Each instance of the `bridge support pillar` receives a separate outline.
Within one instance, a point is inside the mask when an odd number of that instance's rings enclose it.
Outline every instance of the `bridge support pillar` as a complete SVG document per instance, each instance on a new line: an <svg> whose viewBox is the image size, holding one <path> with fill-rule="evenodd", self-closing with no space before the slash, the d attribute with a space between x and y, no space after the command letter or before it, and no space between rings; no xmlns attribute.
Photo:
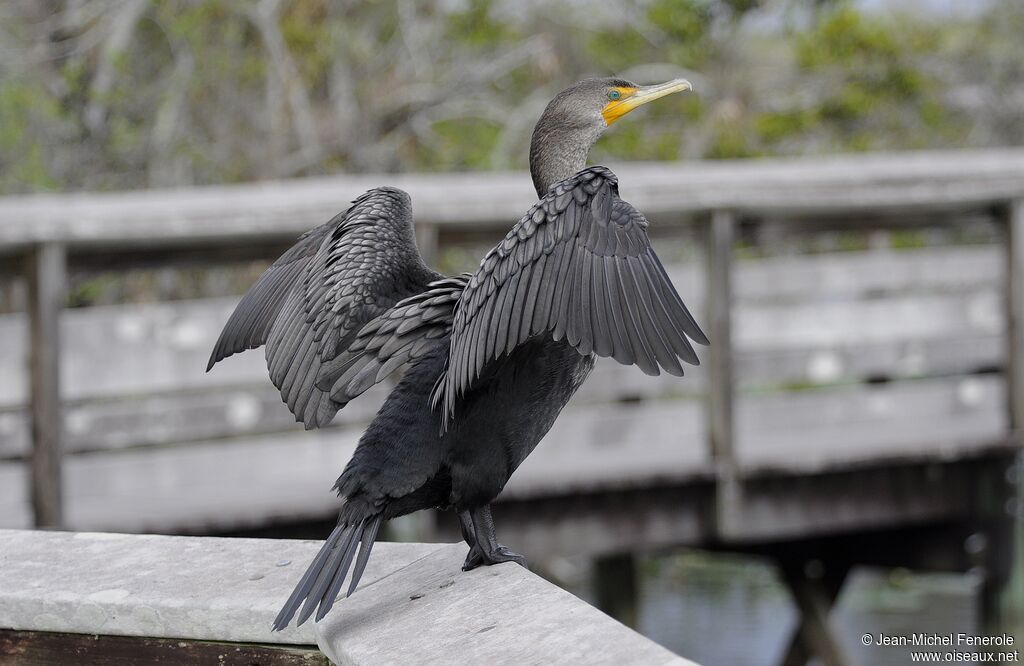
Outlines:
<svg viewBox="0 0 1024 666"><path fill-rule="evenodd" d="M599 609L627 626L636 629L638 622L638 607L639 587L636 557L631 553L621 553L613 555L599 557L594 561L592 575L596 604Z"/></svg>
<svg viewBox="0 0 1024 666"><path fill-rule="evenodd" d="M849 666L850 662L844 653L829 619L829 612L837 597L848 572L848 567L838 567L825 571L819 561L786 560L780 562L779 570L799 611L799 622L782 662L782 666L804 666L816 655L825 666Z"/></svg>

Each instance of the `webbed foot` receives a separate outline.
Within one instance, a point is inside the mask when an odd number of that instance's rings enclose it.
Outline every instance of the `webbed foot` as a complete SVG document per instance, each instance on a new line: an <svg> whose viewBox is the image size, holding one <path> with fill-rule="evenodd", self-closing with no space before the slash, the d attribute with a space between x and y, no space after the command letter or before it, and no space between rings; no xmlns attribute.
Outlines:
<svg viewBox="0 0 1024 666"><path fill-rule="evenodd" d="M486 553L477 546L472 546L462 567L463 571L469 571L483 565L491 565L506 562L514 562L528 569L529 567L525 558L521 555L504 546L498 544L493 551Z"/></svg>
<svg viewBox="0 0 1024 666"><path fill-rule="evenodd" d="M491 565L506 562L514 562L524 567L529 568L525 558L521 555L502 545L497 542L494 531L494 524L489 505L478 509L459 513L460 524L465 541L471 547L462 567L463 571L469 571L483 565Z"/></svg>

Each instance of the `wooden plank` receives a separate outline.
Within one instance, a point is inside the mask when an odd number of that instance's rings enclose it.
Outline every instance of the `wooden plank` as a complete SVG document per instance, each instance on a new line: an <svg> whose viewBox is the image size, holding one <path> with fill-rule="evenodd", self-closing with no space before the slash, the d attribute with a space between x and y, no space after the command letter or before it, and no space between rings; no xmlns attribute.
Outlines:
<svg viewBox="0 0 1024 666"><path fill-rule="evenodd" d="M251 642L280 647L309 644L312 637L335 664L495 662L554 663L560 655L575 663L620 663L627 655L644 663L690 664L525 569L510 563L461 573L466 544L376 544L357 592L341 600L323 621L272 633L271 619L323 542L267 539L235 539L82 533L0 531L0 554L6 564L0 572L0 627L28 631L175 640L231 642L243 652ZM235 664L238 653L225 648L223 661ZM188 648L179 644L181 651L167 653L172 660Z"/></svg>
<svg viewBox="0 0 1024 666"><path fill-rule="evenodd" d="M60 328L60 314L64 305L67 279L65 248L55 244L45 244L37 247L27 266L29 339L30 413L32 442L31 459L31 492L34 522L37 527L59 527L63 524L61 447L62 423L60 372L62 352Z"/></svg>
<svg viewBox="0 0 1024 666"><path fill-rule="evenodd" d="M1005 271L1002 260L1002 248L993 244L924 247L904 250L879 249L736 259L733 287L737 304L772 304L827 300L846 301L922 292L930 294L971 292L1001 288ZM654 245L667 263L666 268L673 282L688 302L704 293L704 268L699 261L682 262L669 260L675 253L675 239L655 239Z"/></svg>
<svg viewBox="0 0 1024 666"><path fill-rule="evenodd" d="M779 383L825 380L876 375L889 366L896 377L934 373L945 374L1000 364L1000 337L1005 326L996 281L999 268L980 269L987 264L997 265L997 247L910 251L906 253L858 253L740 262L736 266L737 375L750 386L775 380ZM227 359L208 375L202 373L209 349L238 299L230 298L141 305L100 307L66 311L61 320L66 349L63 372L65 399L73 402L96 398L216 388L244 384L266 384L266 370L260 350ZM580 397L617 400L597 377L614 374L614 383L627 382L623 397L700 392L703 369L689 370L685 381L668 378L650 380L630 369L614 370L600 366L594 380L585 384ZM28 342L20 315L0 316L0 343L9 353L0 354L0 375L11 379L0 385L0 409L26 403L26 372L18 352ZM674 280L695 312L702 309L704 283L695 267L669 267ZM934 261L942 270L926 269ZM965 278L980 272L978 280ZM833 260L840 269L829 269ZM773 298L773 284L780 285Z"/></svg>
<svg viewBox="0 0 1024 666"><path fill-rule="evenodd" d="M360 425L307 433L301 431L70 456L67 461L68 525L81 529L158 530L220 530L243 528L275 521L320 518L331 515L339 504L328 488L348 460L361 433ZM818 474L848 467L968 459L1008 448L1005 388L1000 376L946 378L792 393L742 396L736 407L735 463L742 475ZM705 442L704 412L698 401L652 401L633 404L569 406L542 443L513 476L501 497L508 500L687 483L707 478L713 467ZM23 463L0 463L0 526L21 526L26 521Z"/></svg>
<svg viewBox="0 0 1024 666"><path fill-rule="evenodd" d="M544 495L595 492L652 485L680 483L709 476L712 460L703 444L706 430L703 411L698 401L660 402L652 401L638 404L570 406L557 420L549 433L511 478L501 497L508 499Z"/></svg>
<svg viewBox="0 0 1024 666"><path fill-rule="evenodd" d="M736 264L735 287L736 299L740 303L790 302L874 298L918 292L935 293L958 293L1000 288L1004 271L1000 258L1000 248L994 245L931 247L903 250L891 249L810 254L741 260Z"/></svg>
<svg viewBox="0 0 1024 666"><path fill-rule="evenodd" d="M0 553L5 565L0 573L0 627L17 630L290 645L312 645L316 641L311 623L279 632L272 631L273 618L322 544L316 541L195 537L0 530ZM380 544L375 548L361 584L364 588L443 547L431 544Z"/></svg>
<svg viewBox="0 0 1024 666"><path fill-rule="evenodd" d="M501 540L525 555L574 553L587 556L609 555L627 549L644 551L684 546L729 549L752 544L775 544L785 539L804 540L814 537L964 521L978 515L978 470L1008 456L1005 450L977 460L902 462L835 470L812 476L793 475L744 478L744 530L724 544L711 525L715 490L712 482L700 481L674 486L653 486L600 494L562 495L497 503L494 512ZM441 525L449 525L451 538L457 538L457 524L450 519Z"/></svg>
<svg viewBox="0 0 1024 666"><path fill-rule="evenodd" d="M1005 408L1005 382L997 375L954 377L876 385L858 385L822 390L758 396L746 396L737 403L738 417L736 459L744 474L780 472L810 474L843 467L926 459L952 460L1010 446Z"/></svg>
<svg viewBox="0 0 1024 666"><path fill-rule="evenodd" d="M81 380L85 380L87 363L96 366L97 390L115 388L118 384L101 385L101 377L133 390L134 394L65 403L64 449L69 452L166 444L257 433L286 431L294 428L293 419L266 378L262 355L256 351L228 360L228 380L224 385L198 386L194 384L218 381L220 368L211 374L184 378L195 386L179 391L149 393L144 383L150 381L149 367L169 367L177 351L156 346L148 359L139 350L137 367L125 366L121 377L96 363L104 357L97 354L82 358ZM830 345L763 350L743 349L736 351L735 372L743 386L758 388L828 385L872 378L898 379L953 375L998 367L1003 363L1004 341L1003 335L968 336L959 338L908 338L866 343L853 341ZM648 377L636 369L603 359L573 402L594 404L655 399L664 400L697 399L704 390L707 365L687 370L687 377ZM0 410L0 458L22 457L28 452L27 415L20 408ZM388 388L380 387L351 404L336 417L337 425L365 424L372 416ZM79 337L87 335L90 327L83 325L75 329ZM242 384L233 383L243 377L237 369L252 375ZM850 336L839 326L833 328L837 337ZM182 354L183 364L196 354ZM158 357L162 354L172 355L166 362ZM700 349L701 354L707 359L707 350ZM114 358L105 365L118 363Z"/></svg>
<svg viewBox="0 0 1024 666"><path fill-rule="evenodd" d="M63 447L64 453L74 453L178 444L214 439L280 432L294 432L299 426L268 379L261 385L226 387L222 389L156 394L65 405L65 429ZM0 412L0 460L24 458L28 451L27 420L22 411ZM371 420L384 397L387 387L381 385L346 407L327 428L357 426L362 427Z"/></svg>
<svg viewBox="0 0 1024 666"><path fill-rule="evenodd" d="M736 345L742 349L768 350L812 346L866 344L895 340L930 339L945 337L985 336L1005 333L1005 320L1001 296L995 289L962 294L942 295L918 294L853 302L804 302L784 306L750 305L737 311L735 325Z"/></svg>
<svg viewBox="0 0 1024 666"><path fill-rule="evenodd" d="M475 174L404 174L332 176L291 181L129 193L40 195L0 199L0 248L11 250L31 244L57 241L79 246L103 246L111 248L189 241L198 244L239 243L242 238L267 240L293 236L332 217L345 203L371 187L390 183L411 193L417 219L442 225L492 225L508 228L536 198L524 173L479 173ZM984 206L1018 197L1024 187L1024 151L1016 148L978 151L927 152L785 159L643 164L612 164L621 177L621 194L648 214L699 212L728 207L740 212L787 213L929 210Z"/></svg>
<svg viewBox="0 0 1024 666"><path fill-rule="evenodd" d="M749 349L736 351L736 379L745 390L786 390L864 381L914 379L937 376L964 375L1001 368L1004 363L1005 340L1002 335L967 335L936 339L904 337L875 342L841 342L811 346L764 350ZM836 328L836 337L846 337L846 333Z"/></svg>
<svg viewBox="0 0 1024 666"><path fill-rule="evenodd" d="M28 486L28 471L26 465L22 463L0 463L0 508L0 528L10 528L23 529L31 527L33 522Z"/></svg>
<svg viewBox="0 0 1024 666"><path fill-rule="evenodd" d="M979 467L991 459L983 458L976 461L963 459L944 463L934 460L870 465L862 468L849 467L815 475L793 475L746 478L744 482L744 502L740 528L730 535L733 543L777 542L788 539L799 540L821 535L839 534L865 530L904 528L908 526L967 520L978 512L977 476ZM1006 456L1006 449L991 456Z"/></svg>
<svg viewBox="0 0 1024 666"><path fill-rule="evenodd" d="M627 663L693 666L693 664L646 639L565 591L533 575L523 567L510 563L460 572L461 559L466 550L464 545L452 545L408 566L400 575L384 579L375 585L372 594L358 594L338 601L333 612L316 625L318 643L334 664L415 663L606 664L610 666Z"/></svg>
<svg viewBox="0 0 1024 666"><path fill-rule="evenodd" d="M162 639L46 632L13 631L0 629L0 664L19 664L25 666L47 666L55 664L87 663L100 666L134 666L141 663L156 663L182 666L200 663L255 664L270 666L331 666L329 661L317 648L309 648L170 639Z"/></svg>
<svg viewBox="0 0 1024 666"><path fill-rule="evenodd" d="M76 529L107 529L123 531L201 531L236 529L281 521L320 518L331 515L340 506L330 487L354 450L362 429L357 427L306 432L301 431L209 441L170 447L154 447L71 456L67 460L68 525ZM631 487L645 483L676 483L707 473L706 452L698 445L703 428L699 406L692 402L684 405L660 404L625 405L612 411L601 405L568 410L537 449L518 470L504 492L507 497ZM0 527L24 526L22 463L0 463Z"/></svg>

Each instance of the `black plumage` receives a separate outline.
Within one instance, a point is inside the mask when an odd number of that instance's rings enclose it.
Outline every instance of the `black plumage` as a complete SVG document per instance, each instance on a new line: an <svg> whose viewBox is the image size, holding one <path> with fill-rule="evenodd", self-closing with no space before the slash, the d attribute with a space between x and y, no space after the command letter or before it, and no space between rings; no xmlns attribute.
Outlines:
<svg viewBox="0 0 1024 666"><path fill-rule="evenodd" d="M489 506L591 371L596 355L635 365L648 374L684 374L681 362L698 363L691 341L708 342L681 300L650 244L644 215L619 198L617 177L604 166L584 167L588 149L610 123L644 102L690 86L682 81L644 88L618 79L593 79L575 85L552 100L534 131L529 161L540 199L484 258L475 273L446 278L427 267L416 250L409 195L384 186L364 194L345 212L305 235L257 280L230 317L211 356L210 367L228 355L265 344L270 376L294 416L309 428L325 425L344 405L399 368L407 369L360 440L356 451L334 486L344 501L337 525L278 616L274 628L283 629L298 611L300 625L315 611L319 620L332 606L351 568L348 595L356 589L382 521L425 508L454 508L470 550L464 568L524 559L496 542Z"/></svg>

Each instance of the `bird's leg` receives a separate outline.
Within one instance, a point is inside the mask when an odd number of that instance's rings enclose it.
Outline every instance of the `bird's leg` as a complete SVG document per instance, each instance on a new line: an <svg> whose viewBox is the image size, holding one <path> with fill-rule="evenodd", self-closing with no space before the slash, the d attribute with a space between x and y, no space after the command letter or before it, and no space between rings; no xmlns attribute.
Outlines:
<svg viewBox="0 0 1024 666"><path fill-rule="evenodd" d="M463 566L463 570L467 571L483 564L490 565L505 562L515 562L528 568L525 558L498 543L496 539L493 519L489 505L468 512L475 543L471 547L470 552Z"/></svg>
<svg viewBox="0 0 1024 666"><path fill-rule="evenodd" d="M463 511L457 513L463 538L467 544L472 548L476 543L472 518L469 511Z"/></svg>
<svg viewBox="0 0 1024 666"><path fill-rule="evenodd" d="M477 543L473 521L469 511L462 511L457 513L463 538L470 548L463 566L463 570L466 571L473 569L483 563L481 552Z"/></svg>

